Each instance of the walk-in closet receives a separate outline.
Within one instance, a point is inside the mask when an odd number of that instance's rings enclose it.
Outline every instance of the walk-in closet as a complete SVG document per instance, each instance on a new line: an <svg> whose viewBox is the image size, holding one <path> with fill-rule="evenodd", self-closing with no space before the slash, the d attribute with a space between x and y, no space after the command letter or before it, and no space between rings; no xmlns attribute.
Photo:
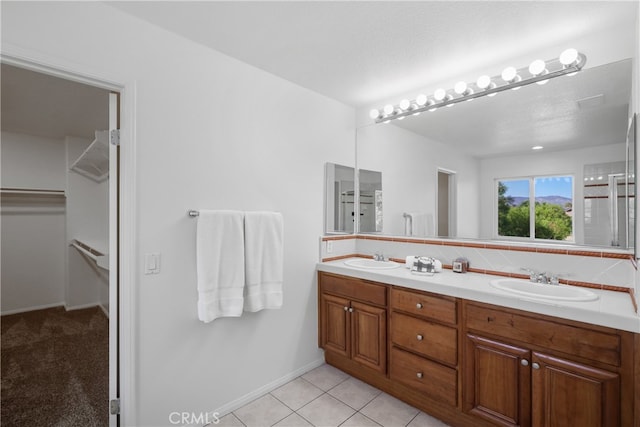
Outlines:
<svg viewBox="0 0 640 427"><path fill-rule="evenodd" d="M109 94L106 90L2 63L1 74L1 219L1 415L3 424L14 426L53 425L107 426L109 390L109 207Z"/></svg>

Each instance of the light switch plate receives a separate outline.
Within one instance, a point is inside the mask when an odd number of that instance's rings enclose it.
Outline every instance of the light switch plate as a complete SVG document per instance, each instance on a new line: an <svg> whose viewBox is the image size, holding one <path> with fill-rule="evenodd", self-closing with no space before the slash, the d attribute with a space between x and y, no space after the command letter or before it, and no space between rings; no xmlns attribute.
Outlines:
<svg viewBox="0 0 640 427"><path fill-rule="evenodd" d="M146 253L145 256L145 269L144 267L145 274L160 274L160 260L161 256L160 253Z"/></svg>

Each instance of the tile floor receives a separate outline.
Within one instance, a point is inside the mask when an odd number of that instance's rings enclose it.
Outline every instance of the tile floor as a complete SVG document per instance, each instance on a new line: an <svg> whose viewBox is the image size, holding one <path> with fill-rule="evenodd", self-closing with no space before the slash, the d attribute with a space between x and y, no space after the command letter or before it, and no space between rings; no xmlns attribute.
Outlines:
<svg viewBox="0 0 640 427"><path fill-rule="evenodd" d="M446 424L391 396L331 366L324 364L221 418L217 426L264 427L270 426L313 427L381 427L446 427Z"/></svg>

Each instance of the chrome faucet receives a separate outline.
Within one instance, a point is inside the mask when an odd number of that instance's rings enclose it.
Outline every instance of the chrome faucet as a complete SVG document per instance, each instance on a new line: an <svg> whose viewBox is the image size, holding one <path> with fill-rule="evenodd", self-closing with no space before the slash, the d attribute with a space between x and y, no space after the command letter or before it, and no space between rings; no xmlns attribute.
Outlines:
<svg viewBox="0 0 640 427"><path fill-rule="evenodd" d="M376 261L386 261L386 260L382 252L378 253L376 253L373 255L373 259Z"/></svg>
<svg viewBox="0 0 640 427"><path fill-rule="evenodd" d="M554 285L559 285L559 277L555 274L544 272L538 272L528 269L522 268L529 273L531 282L536 283Z"/></svg>

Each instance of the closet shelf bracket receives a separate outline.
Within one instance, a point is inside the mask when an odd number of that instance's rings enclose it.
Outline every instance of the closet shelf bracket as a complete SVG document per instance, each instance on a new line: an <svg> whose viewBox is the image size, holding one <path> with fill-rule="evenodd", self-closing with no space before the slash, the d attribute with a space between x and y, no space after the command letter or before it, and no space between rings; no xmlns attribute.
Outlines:
<svg viewBox="0 0 640 427"><path fill-rule="evenodd" d="M74 171L97 182L101 182L108 178L109 170L109 131L95 131L95 139L70 167L70 170Z"/></svg>
<svg viewBox="0 0 640 427"><path fill-rule="evenodd" d="M109 270L109 255L105 254L89 245L79 240L75 239L71 241L70 245L77 249L84 257L96 263L97 266L105 270Z"/></svg>

